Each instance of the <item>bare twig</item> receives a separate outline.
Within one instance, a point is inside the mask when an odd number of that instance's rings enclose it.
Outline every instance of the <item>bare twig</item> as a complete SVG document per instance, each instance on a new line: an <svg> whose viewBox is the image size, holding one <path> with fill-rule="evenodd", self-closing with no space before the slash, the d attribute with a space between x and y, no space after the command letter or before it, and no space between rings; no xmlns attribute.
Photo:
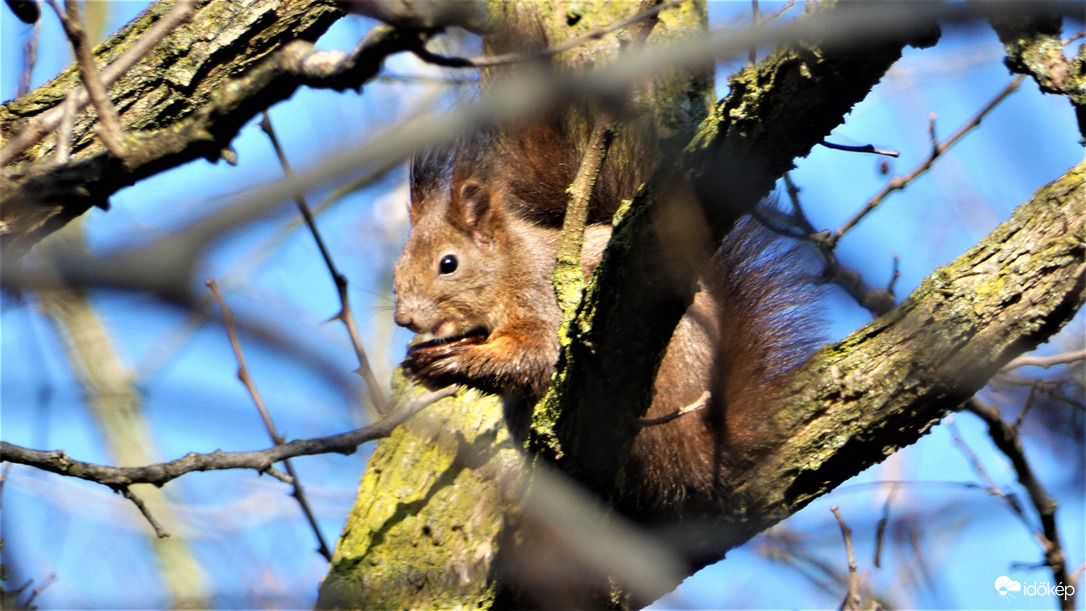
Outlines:
<svg viewBox="0 0 1086 611"><path fill-rule="evenodd" d="M764 17L762 21L763 23L767 23L772 21L778 18L785 12L794 6L796 0L789 0L786 3L774 12Z"/></svg>
<svg viewBox="0 0 1086 611"><path fill-rule="evenodd" d="M897 491L897 485L892 485L884 503L882 514L877 522L876 533L876 545L873 557L873 564L876 569L881 567L881 553L884 545L886 529L889 523L890 513L890 509L895 495Z"/></svg>
<svg viewBox="0 0 1086 611"><path fill-rule="evenodd" d="M34 24L34 31L31 38L24 47L24 67L20 79L16 95L16 98L22 97L30 91L32 74L37 61L37 50L40 39L41 31L41 19L35 19ZM37 7L36 2L33 6Z"/></svg>
<svg viewBox="0 0 1086 611"><path fill-rule="evenodd" d="M891 277L885 290L893 298L896 283L901 278L900 267L900 257L898 254L894 254L892 260L892 272Z"/></svg>
<svg viewBox="0 0 1086 611"><path fill-rule="evenodd" d="M581 257L589 205L597 177L610 149L613 134L611 130L612 120L601 117L595 125L585 154L573 183L569 189L569 200L564 218L553 277L559 305L568 320L572 317L583 293L584 281L581 265Z"/></svg>
<svg viewBox="0 0 1086 611"><path fill-rule="evenodd" d="M845 611L854 611L860 608L860 580L852 543L851 530L844 520L837 505L830 508L840 527L844 541L848 568L848 587L846 596L839 608Z"/></svg>
<svg viewBox="0 0 1086 611"><path fill-rule="evenodd" d="M62 110L62 114L57 133L54 155L54 161L58 164L66 164L70 157L72 136L75 124L76 115L78 110L78 92L83 90L72 89L68 92L64 100L58 108Z"/></svg>
<svg viewBox="0 0 1086 611"><path fill-rule="evenodd" d="M1074 586L1077 581L1067 572L1066 561L1055 516L1058 507L1036 477L1026 456L1017 430L1003 421L998 409L982 402L975 397L966 403L966 409L983 420L989 426L989 435L994 443L1011 462L1020 483L1026 490L1041 522L1041 532L1035 532L1043 551L1046 563L1050 568L1056 583ZM1061 608L1068 611L1075 608L1074 592L1070 590L1069 596L1059 598Z"/></svg>
<svg viewBox="0 0 1086 611"><path fill-rule="evenodd" d="M865 145L855 146L837 144L822 140L820 144L827 148L849 152L868 153L896 158L900 156L899 151L884 149L879 149L870 144Z"/></svg>
<svg viewBox="0 0 1086 611"><path fill-rule="evenodd" d="M19 604L16 608L23 609L36 609L37 607L33 605L35 599L45 590L57 580L56 573L51 573L45 579L40 586L31 588L34 582L32 578L18 588L11 589L6 592L7 596L12 597L17 597L21 595L29 589L31 589L26 599Z"/></svg>
<svg viewBox="0 0 1086 611"><path fill-rule="evenodd" d="M931 150L934 155L938 149L938 140L936 132L936 120L937 116L935 112L931 112L929 115L928 129L929 139L931 146Z"/></svg>
<svg viewBox="0 0 1086 611"><path fill-rule="evenodd" d="M329 252L318 229L312 212L301 191L294 190L294 199L299 211L315 240L322 257L335 284L341 305L340 312L330 319L342 321L347 330L359 364L358 372L366 383L373 409L379 414L384 414L388 408L388 402L382 390L382 386L373 371L361 340L349 301L348 280L337 268ZM269 115L264 111L259 125L268 137L278 157L288 183L292 186L297 178L279 142Z"/></svg>
<svg viewBox="0 0 1086 611"><path fill-rule="evenodd" d="M1024 77L1020 76L1014 79L974 116L945 141L933 147L929 156L908 174L904 176L895 176L886 186L867 202L863 208L848 221L833 233L830 239L832 243L836 243L845 233L851 229L863 218L881 204L884 199L893 192L902 189L912 181L932 167L937 158L970 131L979 125L984 117L1004 99L1018 89Z"/></svg>
<svg viewBox="0 0 1086 611"><path fill-rule="evenodd" d="M1023 355L1014 359L1006 365L1003 369L1008 370L1021 367L1032 366L1045 368L1086 360L1086 350L1062 353L1045 357L1030 355Z"/></svg>
<svg viewBox="0 0 1086 611"><path fill-rule="evenodd" d="M172 9L151 27L124 53L115 61L101 71L100 80L104 87L110 86L176 27L191 16L197 0L178 0ZM20 153L35 143L58 126L66 110L59 107L46 112L27 126L0 149L0 166L6 165ZM76 95L76 108L82 108L90 99L86 89L79 89Z"/></svg>
<svg viewBox="0 0 1086 611"><path fill-rule="evenodd" d="M1079 579L1086 570L1086 561L1077 567L1075 571L1071 574L1071 578L1073 581L1073 583L1077 583Z"/></svg>
<svg viewBox="0 0 1086 611"><path fill-rule="evenodd" d="M1022 423L1035 404L1035 399L1038 393L1038 386L1033 384L1030 388L1023 406L1011 427L1018 431Z"/></svg>
<svg viewBox="0 0 1086 611"><path fill-rule="evenodd" d="M58 16L75 54L83 83L93 105L98 114L99 122L99 136L107 148L114 156L123 157L124 151L124 134L116 109L109 98L107 89L103 83L89 43L76 0L65 0L65 12L61 10L56 0L47 0Z"/></svg>
<svg viewBox="0 0 1086 611"><path fill-rule="evenodd" d="M427 406L456 392L457 387L447 387L412 398L373 425L331 436L293 441L259 451L239 452L215 452L207 454L190 453L179 459L165 463L135 467L119 467L100 465L71 459L62 451L45 451L31 449L0 441L0 461L22 464L57 474L75 477L113 487L144 483L160 486L189 472L236 469L252 469L262 473L284 459L302 456L334 453L351 454L363 443L387 437L396 427Z"/></svg>
<svg viewBox="0 0 1086 611"><path fill-rule="evenodd" d="M269 435L274 444L281 446L285 440L277 431L273 421L247 367L234 324L234 314L227 306L213 279L209 279L206 284L222 310L224 324L238 364L237 377L243 383L250 394L260 414ZM332 555L325 541L310 507L301 482L297 476L289 459L284 459L283 463L287 473L292 481L293 490L292 494L300 506L318 541L318 552L330 562Z"/></svg>
<svg viewBox="0 0 1086 611"><path fill-rule="evenodd" d="M154 517L144 502L130 490L128 486L121 486L116 488L117 492L132 502L152 527L155 533L158 538L165 538L171 536L158 521Z"/></svg>
<svg viewBox="0 0 1086 611"><path fill-rule="evenodd" d="M986 469L974 451L962 437L953 418L948 418L946 423L952 434L952 440L959 450L970 464L975 473L981 478L986 485L986 489L999 491L997 496L1006 499L1010 496L1003 491L988 473ZM1009 501L1015 513L1021 517L1025 514L1012 496Z"/></svg>
<svg viewBox="0 0 1086 611"><path fill-rule="evenodd" d="M776 212L772 207L759 207L752 214L765 226L775 232L794 239L804 240L813 243L822 258L823 264L823 277L842 288L860 305L876 316L889 312L896 305L892 290L892 279L890 290L876 289L867 284L859 273L841 264L834 251L835 245L830 238L828 231L817 231L806 216L799 198L800 190L792 180L789 174L785 172L784 177L786 188L792 207L791 213Z"/></svg>
<svg viewBox="0 0 1086 611"><path fill-rule="evenodd" d="M638 421L639 426L644 427L653 426L667 423L689 413L702 409L706 407L711 396L709 391L705 391L692 403L669 414L654 418L643 418Z"/></svg>

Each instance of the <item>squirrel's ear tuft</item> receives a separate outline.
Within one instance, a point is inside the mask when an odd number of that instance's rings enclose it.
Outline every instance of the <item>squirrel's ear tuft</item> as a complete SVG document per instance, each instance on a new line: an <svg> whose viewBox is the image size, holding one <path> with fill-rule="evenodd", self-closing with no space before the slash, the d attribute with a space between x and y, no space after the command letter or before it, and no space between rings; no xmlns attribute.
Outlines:
<svg viewBox="0 0 1086 611"><path fill-rule="evenodd" d="M472 234L473 239L481 245L488 246L493 242L494 224L496 212L492 200L490 189L483 184L474 180L464 182L450 203L449 212L450 219L455 225Z"/></svg>

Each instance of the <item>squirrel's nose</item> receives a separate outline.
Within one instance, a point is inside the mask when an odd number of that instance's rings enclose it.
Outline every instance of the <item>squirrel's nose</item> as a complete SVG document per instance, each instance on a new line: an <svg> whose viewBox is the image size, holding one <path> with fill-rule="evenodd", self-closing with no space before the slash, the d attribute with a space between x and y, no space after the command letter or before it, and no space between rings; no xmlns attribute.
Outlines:
<svg viewBox="0 0 1086 611"><path fill-rule="evenodd" d="M406 328L416 333L420 333L424 331L418 323L420 313L420 308L416 307L408 307L397 304L394 314L394 322L398 325Z"/></svg>

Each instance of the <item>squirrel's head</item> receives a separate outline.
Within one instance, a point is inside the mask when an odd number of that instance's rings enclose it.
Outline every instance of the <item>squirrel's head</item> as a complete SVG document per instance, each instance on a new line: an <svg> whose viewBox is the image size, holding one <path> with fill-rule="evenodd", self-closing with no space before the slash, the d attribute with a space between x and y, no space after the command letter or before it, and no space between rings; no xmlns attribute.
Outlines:
<svg viewBox="0 0 1086 611"><path fill-rule="evenodd" d="M494 309L502 283L505 260L501 253L505 238L503 212L498 203L498 194L485 184L475 179L466 179L452 186L427 192L413 191L411 206L412 229L394 271L394 288L396 295L395 323L418 333L432 334L435 339L445 340L471 336L486 336L496 325Z"/></svg>

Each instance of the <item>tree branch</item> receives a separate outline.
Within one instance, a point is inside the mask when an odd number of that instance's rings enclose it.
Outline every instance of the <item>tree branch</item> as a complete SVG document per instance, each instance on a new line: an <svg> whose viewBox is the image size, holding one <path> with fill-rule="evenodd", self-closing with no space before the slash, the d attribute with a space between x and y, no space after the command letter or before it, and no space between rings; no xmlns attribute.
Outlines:
<svg viewBox="0 0 1086 611"><path fill-rule="evenodd" d="M854 104L863 99L911 41L933 42L931 32L939 30L932 14L870 39L848 44L838 39L822 48L799 45L775 52L757 66L747 67L729 81L731 92L699 126L678 165L657 172L615 223L615 232L582 303L578 319L572 326L550 391L536 411L536 435L529 442L534 452L556 459L561 467L593 490L610 491L627 456L640 418L647 409L658 360L693 296L700 270L738 218L753 209L779 178L835 128ZM826 23L848 24L889 19L890 15L841 8L799 18L791 27L816 30ZM688 172L696 176L688 185L676 176Z"/></svg>
<svg viewBox="0 0 1086 611"><path fill-rule="evenodd" d="M230 0L214 0L203 5L188 27L179 28L161 45L170 49L189 49L190 56L183 57L161 52L118 83L114 98L119 109L140 106L139 116L126 117L130 138L123 161L92 145L89 129L94 120L85 116L77 122L73 143L74 163L58 166L29 163L42 159L52 146L48 141L17 158L18 170L5 170L0 186L0 248L16 256L45 235L95 205L105 207L112 193L143 178L200 157L216 161L240 128L260 111L292 94L301 85L339 89L356 88L376 75L385 57L408 48L409 39L387 28L379 28L350 56L317 52L305 40L315 40L341 13L326 1L291 2L264 0L239 11ZM73 85L71 68L43 88L0 109L0 133L13 133L15 123L42 113L41 106L56 105ZM118 54L120 48L134 46L165 5L156 3L141 18L99 48L100 61ZM231 44L225 37L240 34L255 39L249 44ZM219 65L209 77L197 79L197 72ZM155 103L148 104L138 96L149 96ZM240 73L244 76L231 80L228 75ZM219 43L210 48L208 38Z"/></svg>
<svg viewBox="0 0 1086 611"><path fill-rule="evenodd" d="M332 453L351 454L363 443L387 437L393 429L430 404L455 393L456 388L448 387L437 391L427 393L407 401L389 415L373 425L348 432L326 437L292 441L260 451L238 452L217 451L209 454L190 453L184 457L170 462L136 467L117 467L94 464L72 459L62 450L46 451L30 449L0 441L0 461L26 465L53 473L79 478L113 487L121 487L139 483L145 483L160 486L189 472L234 469L252 469L264 473L276 463L292 457Z"/></svg>
<svg viewBox="0 0 1086 611"><path fill-rule="evenodd" d="M775 417L782 430L781 445L748 470L733 477L740 483L734 494L735 528L720 541L723 550L735 546L798 510L853 475L916 440L952 410L957 409L1008 361L1050 337L1071 318L1082 304L1086 282L1086 165L1085 161L1039 191L981 243L925 280L901 306L835 344L824 348L805 365L782 395L785 404Z"/></svg>

